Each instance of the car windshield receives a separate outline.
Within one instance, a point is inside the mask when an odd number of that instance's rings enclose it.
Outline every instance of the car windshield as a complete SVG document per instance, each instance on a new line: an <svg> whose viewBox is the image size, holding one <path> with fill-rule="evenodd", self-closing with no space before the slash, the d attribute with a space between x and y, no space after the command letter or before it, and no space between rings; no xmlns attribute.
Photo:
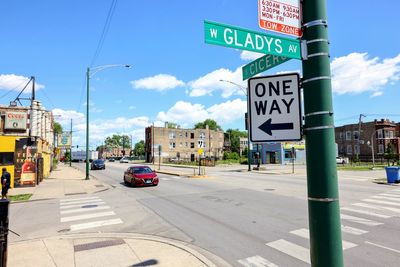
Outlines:
<svg viewBox="0 0 400 267"><path fill-rule="evenodd" d="M97 160L95 160L94 163L99 164L104 163L103 160L99 159Z"/></svg>
<svg viewBox="0 0 400 267"><path fill-rule="evenodd" d="M152 170L150 168L144 167L146 168L134 168L134 173L137 174L152 173Z"/></svg>

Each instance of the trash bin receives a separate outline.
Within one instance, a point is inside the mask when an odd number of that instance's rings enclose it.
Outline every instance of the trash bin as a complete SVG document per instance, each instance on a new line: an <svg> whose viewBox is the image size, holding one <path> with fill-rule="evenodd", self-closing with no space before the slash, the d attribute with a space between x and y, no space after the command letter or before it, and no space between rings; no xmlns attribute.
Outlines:
<svg viewBox="0 0 400 267"><path fill-rule="evenodd" d="M385 167L387 178L387 182L390 183L395 183L400 181L400 168L398 167Z"/></svg>

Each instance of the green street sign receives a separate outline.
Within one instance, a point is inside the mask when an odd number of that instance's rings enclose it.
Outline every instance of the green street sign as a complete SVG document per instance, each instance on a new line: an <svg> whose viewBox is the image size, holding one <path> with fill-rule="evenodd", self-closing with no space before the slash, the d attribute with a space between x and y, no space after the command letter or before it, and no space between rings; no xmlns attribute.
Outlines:
<svg viewBox="0 0 400 267"><path fill-rule="evenodd" d="M292 58L301 59L301 53L300 42L299 40L275 36L233 26L208 21L204 21L205 39L205 43L229 47L237 49L245 50L267 54Z"/></svg>
<svg viewBox="0 0 400 267"><path fill-rule="evenodd" d="M267 70L272 68L289 60L291 59L287 57L269 55L265 55L261 57L242 67L242 76L243 80L245 80Z"/></svg>

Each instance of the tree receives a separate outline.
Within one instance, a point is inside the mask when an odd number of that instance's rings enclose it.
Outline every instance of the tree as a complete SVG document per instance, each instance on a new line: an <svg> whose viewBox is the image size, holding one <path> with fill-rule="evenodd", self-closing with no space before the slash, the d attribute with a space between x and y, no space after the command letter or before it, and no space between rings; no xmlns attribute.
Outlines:
<svg viewBox="0 0 400 267"><path fill-rule="evenodd" d="M139 142L135 144L134 150L134 154L137 156L144 156L145 154L145 147L144 140L143 140L139 141Z"/></svg>
<svg viewBox="0 0 400 267"><path fill-rule="evenodd" d="M388 167L390 164L391 159L393 162L392 164L394 165L395 160L397 157L397 155L395 153L393 144L389 143L386 148L386 151L384 155L384 158L387 159Z"/></svg>
<svg viewBox="0 0 400 267"><path fill-rule="evenodd" d="M239 131L238 129L228 129L226 132L225 138L228 138L228 141L230 141L230 150L239 154L240 152L240 137L247 137L247 132L243 131Z"/></svg>
<svg viewBox="0 0 400 267"><path fill-rule="evenodd" d="M168 122L167 123L167 128L172 128L173 129L178 128L178 125L176 123Z"/></svg>
<svg viewBox="0 0 400 267"><path fill-rule="evenodd" d="M195 124L194 128L197 129L205 129L206 127L207 124L209 128L211 130L222 130L221 126L219 126L215 120L211 119L207 119L203 122L200 122L196 124Z"/></svg>
<svg viewBox="0 0 400 267"><path fill-rule="evenodd" d="M111 137L107 137L104 141L106 147L111 147L116 148L118 147L129 148L131 147L131 143L130 138L128 135L119 135L115 134Z"/></svg>
<svg viewBox="0 0 400 267"><path fill-rule="evenodd" d="M59 122L54 122L53 125L54 134L61 134L63 130L61 124L57 123Z"/></svg>

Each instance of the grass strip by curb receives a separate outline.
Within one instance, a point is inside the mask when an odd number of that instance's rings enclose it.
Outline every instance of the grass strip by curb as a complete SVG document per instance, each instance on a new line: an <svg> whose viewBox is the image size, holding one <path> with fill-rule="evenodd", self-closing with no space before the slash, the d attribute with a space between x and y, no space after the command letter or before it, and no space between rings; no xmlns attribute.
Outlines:
<svg viewBox="0 0 400 267"><path fill-rule="evenodd" d="M8 196L8 199L11 201L17 202L18 201L25 201L29 200L32 195L33 194L17 194L19 195L14 195Z"/></svg>

